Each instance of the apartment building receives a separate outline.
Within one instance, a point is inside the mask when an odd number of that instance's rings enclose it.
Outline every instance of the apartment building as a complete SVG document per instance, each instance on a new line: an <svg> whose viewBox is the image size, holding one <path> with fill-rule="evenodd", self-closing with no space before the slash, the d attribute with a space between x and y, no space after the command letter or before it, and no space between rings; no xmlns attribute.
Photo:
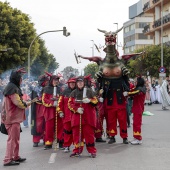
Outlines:
<svg viewBox="0 0 170 170"><path fill-rule="evenodd" d="M143 12L144 10L144 14L151 14L153 17L153 22L145 26L143 31L145 35L149 35L153 37L153 41L155 45L161 44L162 43L165 45L170 46L170 0L147 0L149 1L144 4Z"/></svg>
<svg viewBox="0 0 170 170"><path fill-rule="evenodd" d="M153 43L153 35L145 35L143 32L145 26L150 25L152 22L153 24L153 15L149 13L146 13L146 15L143 11L144 5L144 3L145 5L147 0L141 0L129 7L129 19L131 19L123 24L124 28L123 36L124 40L124 54L128 54L133 52L138 49L144 48L149 45L152 45Z"/></svg>

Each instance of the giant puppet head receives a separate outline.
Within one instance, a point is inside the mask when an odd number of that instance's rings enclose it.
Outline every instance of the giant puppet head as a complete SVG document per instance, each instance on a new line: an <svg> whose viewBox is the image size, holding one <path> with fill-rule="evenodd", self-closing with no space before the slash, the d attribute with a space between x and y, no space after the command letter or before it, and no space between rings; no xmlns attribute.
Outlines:
<svg viewBox="0 0 170 170"><path fill-rule="evenodd" d="M123 27L114 32L110 32L103 30L97 29L101 32L104 33L105 38L105 42L106 48L104 48L104 53L105 51L106 55L104 59L99 66L100 73L101 71L102 73L102 77L107 78L118 78L122 76L123 75L122 68L124 68L124 64L123 63L118 57L119 56L118 52L115 47L116 41L116 37L117 33L123 29Z"/></svg>

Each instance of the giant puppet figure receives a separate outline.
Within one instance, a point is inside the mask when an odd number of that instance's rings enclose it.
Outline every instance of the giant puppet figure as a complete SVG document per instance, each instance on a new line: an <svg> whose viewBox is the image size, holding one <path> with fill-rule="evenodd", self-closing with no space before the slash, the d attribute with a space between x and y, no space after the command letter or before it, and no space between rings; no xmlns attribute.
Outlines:
<svg viewBox="0 0 170 170"><path fill-rule="evenodd" d="M104 90L103 96L104 100L103 103L104 107L104 111L108 118L108 131L110 138L109 142L107 143L111 144L116 142L115 137L116 134L117 136L117 121L119 122L120 130L120 135L123 139L123 144L128 144L127 135L126 111L126 101L124 95L123 97L123 92L127 90L128 92L129 88L128 77L129 72L127 68L125 66L123 60L119 59L119 53L118 52L115 47L116 43L116 36L118 32L122 30L123 27L114 32L110 32L103 30L98 29L98 31L104 33L105 37L105 44L106 46L103 51L107 54L106 55L104 59L100 57L93 56L91 57L77 56L77 57L85 59L96 62L99 66L99 70L96 74L97 79L100 84L100 89ZM124 55L120 58L123 58L125 61L136 55L140 55L142 53L136 53L134 54Z"/></svg>

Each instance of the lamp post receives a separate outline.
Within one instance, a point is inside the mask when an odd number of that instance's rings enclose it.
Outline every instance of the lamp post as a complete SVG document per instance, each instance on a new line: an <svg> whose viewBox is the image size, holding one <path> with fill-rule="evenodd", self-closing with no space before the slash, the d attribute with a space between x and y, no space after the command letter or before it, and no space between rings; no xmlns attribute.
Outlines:
<svg viewBox="0 0 170 170"><path fill-rule="evenodd" d="M161 2L161 37L160 35L161 39L160 37L161 41L161 68L164 68L163 59L163 0ZM166 77L166 75L165 70L164 72L160 72L159 75L159 76L161 79L161 85L163 82L164 77Z"/></svg>
<svg viewBox="0 0 170 170"><path fill-rule="evenodd" d="M92 47L92 56L94 56L94 40L89 40L93 42L91 43L93 43L91 49Z"/></svg>
<svg viewBox="0 0 170 170"><path fill-rule="evenodd" d="M161 2L161 67L163 67L163 0Z"/></svg>
<svg viewBox="0 0 170 170"><path fill-rule="evenodd" d="M64 28L61 30L57 30L47 31L43 32L35 37L32 41L29 47L28 52L28 78L30 78L30 53L32 45L36 39L42 35L43 34L51 32L56 32L63 31L63 35L67 37L68 36L70 35L69 31L68 33L66 27L62 27Z"/></svg>
<svg viewBox="0 0 170 170"><path fill-rule="evenodd" d="M117 35L117 52L118 50L118 33ZM115 24L117 25L117 31L118 29L118 23L112 23Z"/></svg>

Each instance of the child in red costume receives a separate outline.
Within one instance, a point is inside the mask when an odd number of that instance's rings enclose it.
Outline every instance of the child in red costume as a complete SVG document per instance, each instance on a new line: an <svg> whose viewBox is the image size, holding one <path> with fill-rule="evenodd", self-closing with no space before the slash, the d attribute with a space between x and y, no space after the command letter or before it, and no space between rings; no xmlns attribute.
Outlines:
<svg viewBox="0 0 170 170"><path fill-rule="evenodd" d="M132 141L131 142L132 145L141 144L142 144L141 128L142 122L142 115L144 110L144 106L146 91L145 82L143 78L141 77L137 77L136 86L131 92L123 92L124 96L132 96L133 98L133 104L132 108L133 118L133 134L134 140Z"/></svg>
<svg viewBox="0 0 170 170"><path fill-rule="evenodd" d="M63 145L65 149L64 150L65 154L66 153L70 151L69 147L70 147L73 141L72 132L71 123L71 119L72 113L68 107L68 102L70 94L75 88L76 83L76 79L74 78L70 78L67 83L68 85L68 86L63 92L60 96L59 99L58 104L57 111L60 117L63 118L64 137L64 143Z"/></svg>
<svg viewBox="0 0 170 170"><path fill-rule="evenodd" d="M91 88L84 87L85 83L84 81L84 77L79 77L77 80L76 84L77 88L70 94L70 99L69 97L68 105L69 109L73 112L72 116L71 121L73 136L73 140L75 147L72 154L71 153L70 157L74 156L78 156L82 153L84 145L84 140L83 142L84 138L86 142L86 146L87 150L92 158L96 158L95 138L94 133L96 126L96 115L95 106L98 102L97 98L95 97L94 93ZM85 90L83 89L88 88Z"/></svg>

